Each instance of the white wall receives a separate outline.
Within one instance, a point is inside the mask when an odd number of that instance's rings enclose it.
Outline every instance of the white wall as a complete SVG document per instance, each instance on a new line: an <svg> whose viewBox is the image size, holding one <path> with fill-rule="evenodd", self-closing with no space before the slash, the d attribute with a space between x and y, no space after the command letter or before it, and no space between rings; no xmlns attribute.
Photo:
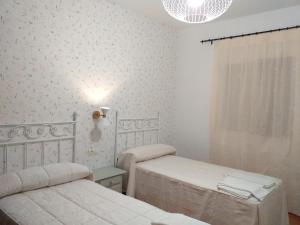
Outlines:
<svg viewBox="0 0 300 225"><path fill-rule="evenodd" d="M162 119L161 141L167 143L171 142L172 123L174 108L176 52L176 32L171 28L156 23L134 12L105 0L30 0L14 1L0 0L0 124L7 123L69 121L74 111L79 112L77 147L77 161L92 167L99 167L113 164L114 136L114 111L118 109L123 116L152 116L160 112ZM109 106L114 110L108 114L112 125L104 130L100 141L93 142L90 137L90 133L94 127L92 119L92 112L101 106ZM16 169L21 165L17 163L22 154L16 149L11 149L9 157L9 168ZM39 165L40 157L32 148L28 157L30 165ZM56 159L54 150L49 146L48 153ZM98 154L88 154L88 150L94 150ZM2 162L2 151L0 147L0 166Z"/></svg>
<svg viewBox="0 0 300 225"><path fill-rule="evenodd" d="M210 23L202 25L197 25L179 32L178 44L177 79L177 85L176 126L176 144L180 155L196 159L205 160L209 160L209 109L210 87L211 72L213 57L213 47L209 44L201 44L200 40L218 37L235 35L243 33L255 32L300 24L300 6L279 10L220 22Z"/></svg>

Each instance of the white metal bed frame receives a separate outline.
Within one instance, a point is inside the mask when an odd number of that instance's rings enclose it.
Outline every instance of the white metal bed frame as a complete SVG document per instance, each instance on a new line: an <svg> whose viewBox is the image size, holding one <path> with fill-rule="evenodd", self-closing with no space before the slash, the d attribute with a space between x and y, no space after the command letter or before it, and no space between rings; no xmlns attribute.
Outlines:
<svg viewBox="0 0 300 225"><path fill-rule="evenodd" d="M76 136L77 113L73 112L73 121L60 122L44 123L34 123L14 124L0 125L0 147L3 151L3 174L6 174L8 169L8 156L9 146L23 146L23 167L24 169L28 168L27 155L27 149L28 145L33 144L41 144L41 165L43 166L45 163L45 143L53 142L57 142L57 149L58 153L57 162L61 162L61 141L70 140L72 141L72 162L75 162Z"/></svg>
<svg viewBox="0 0 300 225"><path fill-rule="evenodd" d="M160 127L160 113L153 117L141 118L119 118L119 114L120 113L116 112L116 116L115 139L114 163L116 166L117 160L117 154L129 148L128 139L130 134L134 136L134 143L129 147L135 147L147 144L158 144L160 140L159 141ZM121 150L118 149L119 141L121 136L125 136L125 142L123 146L121 146ZM149 143L146 143L145 135L149 134L151 132ZM142 133L142 141L138 145L138 135ZM153 140L153 135L155 137Z"/></svg>

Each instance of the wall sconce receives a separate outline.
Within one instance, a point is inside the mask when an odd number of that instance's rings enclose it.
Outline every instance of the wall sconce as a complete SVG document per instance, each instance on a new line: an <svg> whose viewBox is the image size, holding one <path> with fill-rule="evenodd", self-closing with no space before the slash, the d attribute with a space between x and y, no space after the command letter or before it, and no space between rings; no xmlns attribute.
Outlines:
<svg viewBox="0 0 300 225"><path fill-rule="evenodd" d="M110 108L108 107L102 107L101 106L100 111L94 111L92 115L93 119L93 120L97 120L101 119L100 121L100 125L104 127L109 126L110 124L109 120L107 118L107 114L109 110L110 112Z"/></svg>

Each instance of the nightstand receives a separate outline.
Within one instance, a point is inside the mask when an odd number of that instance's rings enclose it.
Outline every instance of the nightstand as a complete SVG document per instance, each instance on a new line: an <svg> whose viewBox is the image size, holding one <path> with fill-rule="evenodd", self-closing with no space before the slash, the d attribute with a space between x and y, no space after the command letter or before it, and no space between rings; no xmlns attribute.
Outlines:
<svg viewBox="0 0 300 225"><path fill-rule="evenodd" d="M92 172L94 172L95 180L95 182L103 186L116 191L122 193L122 187L123 175L127 173L126 171L113 167L106 167L102 168L96 169Z"/></svg>

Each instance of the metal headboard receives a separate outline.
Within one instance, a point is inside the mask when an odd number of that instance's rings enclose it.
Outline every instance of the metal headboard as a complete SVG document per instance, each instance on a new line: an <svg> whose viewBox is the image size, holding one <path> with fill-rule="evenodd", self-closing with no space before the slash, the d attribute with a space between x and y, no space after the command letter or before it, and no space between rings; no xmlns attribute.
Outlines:
<svg viewBox="0 0 300 225"><path fill-rule="evenodd" d="M57 162L61 162L61 141L72 140L72 162L75 162L76 135L77 113L73 112L73 121L60 122L44 123L12 124L4 125L0 125L0 151L2 147L3 153L3 174L6 174L8 169L8 152L12 146L23 146L23 168L25 169L28 167L27 152L28 145L33 144L40 144L41 150L41 165L45 165L45 143L53 142L57 143Z"/></svg>
<svg viewBox="0 0 300 225"><path fill-rule="evenodd" d="M120 113L116 112L116 117L115 140L114 162L116 164L117 154L130 148L144 145L149 144L159 144L160 120L160 113L153 117L141 118L119 118L119 114ZM123 143L120 141L123 136ZM129 139L131 139L131 143L129 143Z"/></svg>

